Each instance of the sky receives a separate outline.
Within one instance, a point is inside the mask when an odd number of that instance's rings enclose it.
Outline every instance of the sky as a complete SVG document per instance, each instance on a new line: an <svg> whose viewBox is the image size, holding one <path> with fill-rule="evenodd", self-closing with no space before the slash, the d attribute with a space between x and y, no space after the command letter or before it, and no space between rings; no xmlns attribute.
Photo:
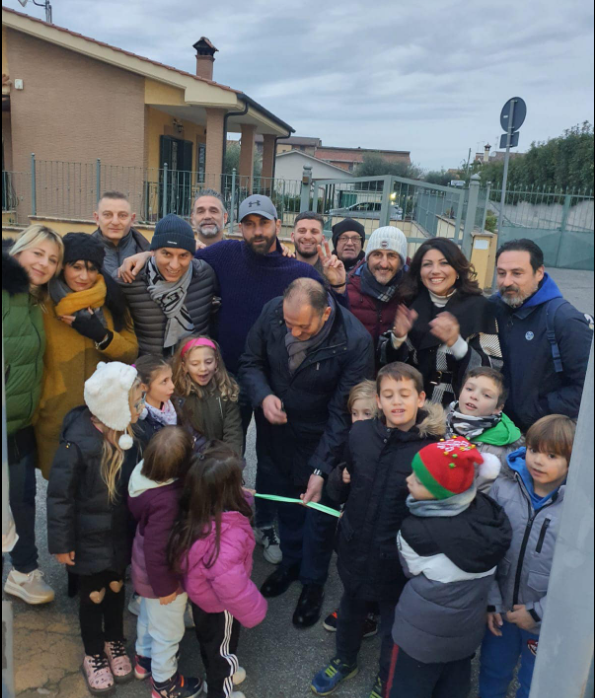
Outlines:
<svg viewBox="0 0 595 698"><path fill-rule="evenodd" d="M485 143L496 145L500 134L499 115L506 100L519 95L527 101L528 115L520 133L520 152L528 148L532 141L546 140L583 121L594 121L593 3L589 0L419 0L412 2L389 0L228 0L210 3L192 0L53 0L54 23L189 72L195 72L194 42L206 35L219 50L214 66L214 80L244 92L295 128L296 135L321 137L323 145L411 151L411 161L425 169L455 168L472 153L482 151ZM24 11L42 19L45 13L30 2ZM17 0L4 0L5 6L23 11Z"/></svg>

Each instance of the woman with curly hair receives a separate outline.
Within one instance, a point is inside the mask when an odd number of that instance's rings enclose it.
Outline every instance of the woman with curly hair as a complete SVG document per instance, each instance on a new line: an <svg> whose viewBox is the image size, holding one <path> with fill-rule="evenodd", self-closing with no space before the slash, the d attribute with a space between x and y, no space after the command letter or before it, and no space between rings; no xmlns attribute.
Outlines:
<svg viewBox="0 0 595 698"><path fill-rule="evenodd" d="M182 342L174 356L174 381L177 397L174 402L180 418L179 423L191 429L195 437L195 448L200 451L208 441L213 439L227 443L241 458L243 450L243 434L240 410L238 402L239 388L236 382L227 372L218 344L207 336L199 336Z"/></svg>
<svg viewBox="0 0 595 698"><path fill-rule="evenodd" d="M408 307L400 306L383 351L383 362L403 361L418 368L424 377L425 390L429 400L446 406L456 399L465 373L470 369L482 366L502 367L502 355L498 338L496 320L477 282L475 270L457 245L449 239L437 238L423 243L412 260L406 281L414 298Z"/></svg>

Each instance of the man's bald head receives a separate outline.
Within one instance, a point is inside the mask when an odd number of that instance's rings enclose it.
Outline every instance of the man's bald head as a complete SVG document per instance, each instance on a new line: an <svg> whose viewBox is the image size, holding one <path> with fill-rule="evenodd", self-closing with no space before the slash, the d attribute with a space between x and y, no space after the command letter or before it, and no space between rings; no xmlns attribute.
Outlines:
<svg viewBox="0 0 595 698"><path fill-rule="evenodd" d="M317 335L328 320L331 314L331 308L327 291L319 282L309 278L301 278L292 282L285 292L283 306L284 319L288 329L297 340L306 341Z"/></svg>

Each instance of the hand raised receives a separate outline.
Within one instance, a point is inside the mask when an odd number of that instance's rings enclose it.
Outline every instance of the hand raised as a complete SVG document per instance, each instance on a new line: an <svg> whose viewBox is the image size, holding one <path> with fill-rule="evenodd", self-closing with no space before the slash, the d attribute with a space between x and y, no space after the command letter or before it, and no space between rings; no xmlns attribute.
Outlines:
<svg viewBox="0 0 595 698"><path fill-rule="evenodd" d="M448 346L451 347L456 343L460 335L460 325L455 316L448 312L444 312L439 315L429 324L431 333Z"/></svg>
<svg viewBox="0 0 595 698"><path fill-rule="evenodd" d="M401 338L406 337L413 327L418 317L418 313L414 310L408 308L404 305L400 304L398 308L392 332L396 337Z"/></svg>
<svg viewBox="0 0 595 698"><path fill-rule="evenodd" d="M347 275L345 267L342 261L335 255L331 253L329 243L326 239L323 244L317 246L318 255L322 263L324 275L331 286L339 289L346 284Z"/></svg>

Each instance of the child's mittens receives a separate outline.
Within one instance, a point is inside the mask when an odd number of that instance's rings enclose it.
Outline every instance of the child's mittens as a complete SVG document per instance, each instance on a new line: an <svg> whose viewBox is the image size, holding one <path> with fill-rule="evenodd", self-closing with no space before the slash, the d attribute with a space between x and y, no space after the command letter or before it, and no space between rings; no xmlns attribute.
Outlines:
<svg viewBox="0 0 595 698"><path fill-rule="evenodd" d="M479 465L478 472L479 476L485 480L489 481L496 480L496 479L500 473L501 467L501 462L499 458L493 454L487 453L482 454L483 462Z"/></svg>

